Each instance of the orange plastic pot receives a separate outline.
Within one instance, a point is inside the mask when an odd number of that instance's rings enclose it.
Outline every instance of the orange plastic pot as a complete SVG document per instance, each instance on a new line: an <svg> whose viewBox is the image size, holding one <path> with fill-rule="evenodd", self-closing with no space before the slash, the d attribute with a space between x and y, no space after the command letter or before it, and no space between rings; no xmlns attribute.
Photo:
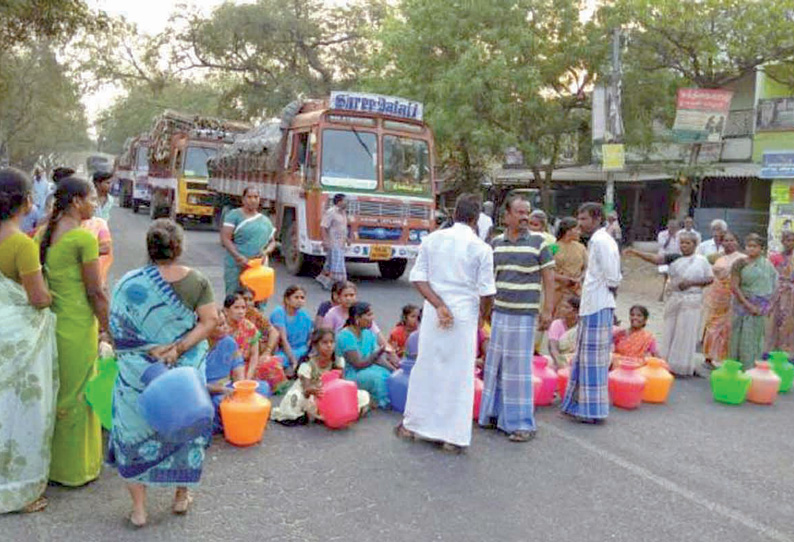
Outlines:
<svg viewBox="0 0 794 542"><path fill-rule="evenodd" d="M658 358L646 358L646 364L638 370L639 374L645 377L646 381L642 396L642 401L650 403L665 403L674 381L673 375L667 370L665 362Z"/></svg>
<svg viewBox="0 0 794 542"><path fill-rule="evenodd" d="M223 423L224 437L228 442L237 446L250 446L261 441L269 419L271 408L271 401L255 392L259 384L252 380L243 380L233 383L234 390L233 395L223 400L220 405L221 418Z"/></svg>
<svg viewBox="0 0 794 542"><path fill-rule="evenodd" d="M248 261L248 267L240 274L240 282L254 293L254 301L259 302L264 301L273 295L275 284L275 271L270 267L263 265L263 260L261 258Z"/></svg>

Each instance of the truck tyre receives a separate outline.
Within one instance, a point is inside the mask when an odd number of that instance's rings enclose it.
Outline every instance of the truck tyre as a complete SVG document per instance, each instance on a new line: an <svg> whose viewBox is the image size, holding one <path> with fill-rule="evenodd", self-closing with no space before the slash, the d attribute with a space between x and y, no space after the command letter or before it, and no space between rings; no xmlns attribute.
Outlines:
<svg viewBox="0 0 794 542"><path fill-rule="evenodd" d="M378 262L379 270L382 278L389 280L395 280L400 278L405 272L407 265L407 260L405 259L399 258L386 261L382 261Z"/></svg>
<svg viewBox="0 0 794 542"><path fill-rule="evenodd" d="M309 261L299 249L298 226L294 220L290 220L287 225L284 235L282 245L282 252L286 269L291 275L306 275L310 273L312 266Z"/></svg>

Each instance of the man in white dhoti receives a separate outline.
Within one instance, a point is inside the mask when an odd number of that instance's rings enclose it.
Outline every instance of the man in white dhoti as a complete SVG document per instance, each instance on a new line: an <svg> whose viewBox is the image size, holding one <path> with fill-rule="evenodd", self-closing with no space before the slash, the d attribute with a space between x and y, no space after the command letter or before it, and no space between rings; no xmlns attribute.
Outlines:
<svg viewBox="0 0 794 542"><path fill-rule="evenodd" d="M441 442L445 450L459 452L471 442L477 329L481 315L489 312L495 291L492 248L478 237L476 231L480 208L479 198L466 193L457 199L453 227L431 233L422 242L417 260L410 274L410 279L425 299L419 338L418 357L411 374L403 422L395 430L398 436L405 438L420 438Z"/></svg>

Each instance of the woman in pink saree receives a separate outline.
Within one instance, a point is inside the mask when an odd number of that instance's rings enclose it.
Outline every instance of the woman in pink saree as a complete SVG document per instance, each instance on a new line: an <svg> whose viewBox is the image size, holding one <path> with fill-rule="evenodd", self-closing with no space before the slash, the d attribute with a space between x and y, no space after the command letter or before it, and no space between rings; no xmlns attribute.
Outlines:
<svg viewBox="0 0 794 542"><path fill-rule="evenodd" d="M777 289L773 300L767 335L767 346L766 351L785 351L790 357L794 352L794 232L784 231L782 235L783 252L772 254L769 258L779 275Z"/></svg>
<svg viewBox="0 0 794 542"><path fill-rule="evenodd" d="M734 233L726 232L723 239L724 254L718 257L713 265L714 281L706 291L704 298L705 317L704 315L705 329L703 339L703 351L706 364L713 367L720 364L728 355L731 332L731 271L735 262L745 257L743 253L739 252L739 243Z"/></svg>

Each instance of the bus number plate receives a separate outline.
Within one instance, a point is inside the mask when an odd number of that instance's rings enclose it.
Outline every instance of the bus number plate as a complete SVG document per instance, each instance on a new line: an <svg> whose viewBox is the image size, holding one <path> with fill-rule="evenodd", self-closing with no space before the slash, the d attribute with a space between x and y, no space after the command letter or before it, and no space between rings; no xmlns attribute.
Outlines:
<svg viewBox="0 0 794 542"><path fill-rule="evenodd" d="M391 245L372 245L370 251L370 260L388 260L391 258L392 250Z"/></svg>

